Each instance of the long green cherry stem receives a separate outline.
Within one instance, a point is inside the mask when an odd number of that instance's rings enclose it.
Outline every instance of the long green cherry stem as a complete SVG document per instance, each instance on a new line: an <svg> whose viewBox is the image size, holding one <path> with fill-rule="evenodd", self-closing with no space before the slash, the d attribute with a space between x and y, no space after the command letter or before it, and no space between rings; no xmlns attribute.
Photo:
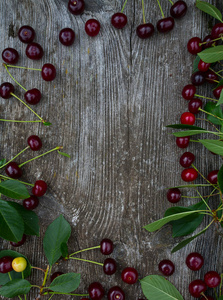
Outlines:
<svg viewBox="0 0 223 300"><path fill-rule="evenodd" d="M145 18L145 13L144 0L142 0L142 6L143 20L144 25L146 23Z"/></svg>
<svg viewBox="0 0 223 300"><path fill-rule="evenodd" d="M31 266L31 269L34 269L39 270L43 272L45 275L45 272L42 268Z"/></svg>
<svg viewBox="0 0 223 300"><path fill-rule="evenodd" d="M4 122L19 123L39 123L44 122L42 120L32 121L28 121L18 120L14 120L0 119L0 121Z"/></svg>
<svg viewBox="0 0 223 300"><path fill-rule="evenodd" d="M54 293L53 293L48 300L52 299L52 297L56 294Z"/></svg>
<svg viewBox="0 0 223 300"><path fill-rule="evenodd" d="M59 147L56 147L44 153L33 158L29 160L24 162L25 163L20 164L19 167L21 167L26 164L34 160L50 153L54 151L56 151L64 148L61 146L57 146Z"/></svg>
<svg viewBox="0 0 223 300"><path fill-rule="evenodd" d="M204 293L203 292L199 295L202 295L204 299L208 300L208 299ZM218 299L217 297L216 299Z"/></svg>
<svg viewBox="0 0 223 300"><path fill-rule="evenodd" d="M93 261L83 259L79 258L70 257L69 259L77 260L91 263L96 264L102 266L104 265L101 263L100 263Z"/></svg>
<svg viewBox="0 0 223 300"><path fill-rule="evenodd" d="M217 186L208 181L207 177L206 179L205 177L192 163L191 165L198 173L204 180L208 182L208 184L209 184L215 189L217 189L220 190L216 187Z"/></svg>
<svg viewBox="0 0 223 300"><path fill-rule="evenodd" d="M216 73L216 71L211 68L209 68L210 70L220 77L223 78L223 76L221 76L221 75Z"/></svg>
<svg viewBox="0 0 223 300"><path fill-rule="evenodd" d="M159 0L157 0L158 5L162 15L162 18L165 18L165 15L164 14Z"/></svg>
<svg viewBox="0 0 223 300"><path fill-rule="evenodd" d="M45 288L46 283L49 270L49 265L48 265L46 270L45 273L44 279L40 290L40 295L42 293L44 286Z"/></svg>
<svg viewBox="0 0 223 300"><path fill-rule="evenodd" d="M88 248L81 250L75 252L69 255L69 257L70 257L79 253L91 250L100 248L100 246L96 246L94 247Z"/></svg>
<svg viewBox="0 0 223 300"><path fill-rule="evenodd" d="M9 278L11 282L12 280L12 278L10 272L8 272Z"/></svg>
<svg viewBox="0 0 223 300"><path fill-rule="evenodd" d="M208 204L207 203L197 189L196 190L197 192L200 197L208 209L211 214L212 212L212 211Z"/></svg>
<svg viewBox="0 0 223 300"><path fill-rule="evenodd" d="M208 43L217 41L221 39L222 41L222 37L221 37L214 39L215 40L205 42L199 43L199 46L203 45Z"/></svg>
<svg viewBox="0 0 223 300"><path fill-rule="evenodd" d="M124 4L122 8L121 13L123 13L123 12L128 0L126 0L124 3Z"/></svg>
<svg viewBox="0 0 223 300"><path fill-rule="evenodd" d="M171 0L168 1L172 4L170 5L172 5L175 3Z"/></svg>
<svg viewBox="0 0 223 300"><path fill-rule="evenodd" d="M0 167L0 169L4 167L15 159L24 152L31 147L29 146L28 146L20 152L14 157L10 160Z"/></svg>
<svg viewBox="0 0 223 300"><path fill-rule="evenodd" d="M217 102L219 101L213 98L208 97L196 94L193 95L200 98L202 98L215 101Z"/></svg>
<svg viewBox="0 0 223 300"><path fill-rule="evenodd" d="M8 68L12 68L25 69L29 70L42 71L42 69L30 68L18 66L12 65L7 65Z"/></svg>
<svg viewBox="0 0 223 300"><path fill-rule="evenodd" d="M2 64L5 66L6 70L9 75L13 80L15 82L24 90L27 92L27 89L22 86L11 74L8 69L8 68L6 64Z"/></svg>
<svg viewBox="0 0 223 300"><path fill-rule="evenodd" d="M6 180L14 180L19 182L25 185L27 185L33 187L34 187L34 184L32 184L18 180L5 176L1 174L0 173L0 178L2 178Z"/></svg>
<svg viewBox="0 0 223 300"><path fill-rule="evenodd" d="M199 110L214 117L222 121L223 121L223 119L213 114L211 114L211 113L204 110L199 107L199 109L197 110Z"/></svg>

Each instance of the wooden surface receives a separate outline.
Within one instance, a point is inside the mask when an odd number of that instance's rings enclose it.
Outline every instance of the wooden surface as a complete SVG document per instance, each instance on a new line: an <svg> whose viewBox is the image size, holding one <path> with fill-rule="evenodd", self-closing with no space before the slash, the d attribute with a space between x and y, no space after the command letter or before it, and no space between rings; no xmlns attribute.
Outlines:
<svg viewBox="0 0 223 300"><path fill-rule="evenodd" d="M40 68L46 61L55 64L57 71L56 80L50 83L44 82L38 72L19 70L12 70L12 74L28 89L38 87L43 93L43 99L35 108L38 113L54 125L50 126L1 123L0 147L1 157L9 159L26 146L26 139L32 134L38 134L43 140L43 152L59 145L63 145L65 151L71 155L71 159L59 156L55 153L24 166L24 180L34 183L36 179L46 180L50 187L45 197L41 198L40 205L36 211L40 217L41 229L41 238L29 237L27 243L18 250L27 255L33 264L40 267L45 267L47 263L43 253L42 240L45 229L59 214L63 214L72 226L72 236L69 242L70 252L99 244L101 239L107 237L115 242L116 247L112 256L118 261L118 272L110 277L104 276L101 267L77 262L59 262L55 270L80 272L83 276L79 292L86 292L89 284L94 281L100 281L107 290L117 284L124 288L127 300L134 300L143 297L139 283L131 287L122 283L120 279L121 270L127 266L137 267L141 278L150 274L158 274L158 264L161 259L170 258L176 265L176 273L168 279L180 290L186 300L192 299L188 293L188 285L191 280L201 278L207 270L213 269L221 272L222 252L222 238L212 229L204 236L171 256L170 250L180 239L171 239L171 228L167 226L159 232L150 234L141 227L163 216L165 210L172 205L166 200L166 187L183 184L180 177L181 169L178 160L183 151L176 147L175 140L165 126L179 121L180 114L187 110L187 101L182 100L181 93L182 87L189 83L193 58L186 50L187 41L194 36L205 36L208 32L208 24L209 18L196 9L192 0L188 0L188 16L177 22L175 28L171 33L164 35L156 33L150 40L144 41L136 37L135 29L142 21L141 1L129 0L125 12L128 17L128 24L124 30L115 30L110 24L110 15L120 10L124 1L86 0L85 14L75 17L67 11L67 0L9 0L0 2L0 39L1 51L7 47L15 47L21 55L18 65ZM21 43L17 37L18 28L27 23L36 30L36 41L42 45L45 53L41 61L30 61L25 54L25 45ZM35 116L14 99L6 100L0 98L1 118L34 120ZM204 174L219 167L222 161L199 146L192 144L188 149L194 153L197 146L200 152L196 157L196 165ZM186 268L184 262L187 254L195 250L200 252L204 255L206 263L200 272L193 273ZM58 42L58 32L65 27L72 27L77 35L74 45L68 48ZM97 18L102 26L100 33L96 38L90 38L85 34L84 25L89 18ZM156 1L145 1L146 20L155 23L161 17ZM104 258L97 250L81 255L80 257L103 262ZM41 284L41 273L34 271L30 282ZM0 72L1 82L11 80L2 66ZM168 14L170 3L166 0L162 0L163 11ZM17 160L21 162L33 156L33 153L27 152ZM9 243L1 240L0 244L2 249L10 249ZM223 4L219 1L209 1L222 9ZM182 200L181 205L193 204L192 200ZM16 86L16 94L23 97L23 91ZM28 299L34 299L37 295L37 291L33 291ZM74 299L74 297L58 297L53 299ZM199 89L204 94L207 87Z"/></svg>

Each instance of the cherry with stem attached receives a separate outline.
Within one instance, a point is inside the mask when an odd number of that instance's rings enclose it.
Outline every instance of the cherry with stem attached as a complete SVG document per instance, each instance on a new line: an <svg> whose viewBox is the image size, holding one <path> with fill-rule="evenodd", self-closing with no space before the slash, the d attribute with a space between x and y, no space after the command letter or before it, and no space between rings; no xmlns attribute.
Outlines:
<svg viewBox="0 0 223 300"><path fill-rule="evenodd" d="M162 19L160 19L157 23L157 30L161 33L166 33L170 31L174 28L174 23L175 25L174 19L171 17L165 17L159 0L157 0L158 5L160 9L162 15Z"/></svg>
<svg viewBox="0 0 223 300"><path fill-rule="evenodd" d="M143 18L143 24L139 25L136 30L136 32L139 38L144 39L146 39L152 36L154 32L154 28L153 24L149 23L146 23L145 19L145 15L144 0L142 0L142 4Z"/></svg>
<svg viewBox="0 0 223 300"><path fill-rule="evenodd" d="M123 12L128 0L126 0L121 11L121 12L116 13L112 15L111 20L111 24L117 29L121 29L125 27L127 23L127 17Z"/></svg>

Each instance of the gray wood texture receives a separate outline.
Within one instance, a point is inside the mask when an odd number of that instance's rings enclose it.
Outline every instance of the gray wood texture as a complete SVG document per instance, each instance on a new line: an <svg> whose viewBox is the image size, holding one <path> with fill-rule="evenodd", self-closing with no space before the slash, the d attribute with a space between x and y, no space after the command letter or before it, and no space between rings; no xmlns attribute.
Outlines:
<svg viewBox="0 0 223 300"><path fill-rule="evenodd" d="M104 275L101 267L79 262L60 262L53 270L73 271L82 273L82 282L78 292L86 293L88 285L94 281L100 281L107 290L114 285L119 285L126 291L126 299L133 300L144 297L139 284L128 286L121 282L120 276L122 268L133 265L139 272L140 278L150 274L159 274L158 264L161 259L170 258L176 265L176 272L169 279L180 291L186 300L192 299L188 292L188 285L191 280L202 278L206 271L212 269L222 272L222 238L213 228L203 236L172 256L170 250L180 239L174 240L171 236L171 228L167 226L158 232L150 234L141 227L163 216L165 210L172 205L166 200L166 187L183 184L180 177L181 169L178 160L183 151L175 146L175 140L165 126L179 121L180 114L187 110L187 102L181 98L182 87L190 82L193 58L186 50L187 41L194 36L204 37L208 32L208 23L211 19L196 9L192 0L187 0L188 10L186 17L176 22L175 28L171 33L163 35L156 33L151 39L143 41L136 36L136 28L142 21L141 1L129 0L124 11L128 16L128 24L124 30L115 30L110 24L110 17L115 12L120 11L124 1L86 0L86 9L83 15L74 17L67 9L67 0L6 0L0 2L0 39L1 51L7 47L14 47L20 52L20 59L18 65L40 68L46 61L55 64L57 71L56 80L50 83L44 82L39 72L11 69L12 74L28 89L36 87L42 91L43 99L34 109L47 120L54 124L50 127L45 127L40 124L11 124L1 122L0 148L1 156L10 159L26 146L26 139L32 134L38 134L43 140L43 152L59 145L64 146L64 150L71 155L71 160L54 153L25 166L23 179L33 183L37 179L44 179L49 185L48 193L40 199L40 205L36 211L40 218L41 228L41 238L29 237L27 243L18 250L27 255L34 266L45 267L47 263L43 253L42 240L46 228L59 214L63 214L72 226L72 236L69 242L70 252L99 244L102 238L111 238L116 246L112 257L118 261L118 272L109 278ZM21 43L17 36L18 29L24 24L31 25L36 31L36 41L44 47L44 58L40 61L30 61L25 54L26 45ZM37 119L23 105L14 99L6 100L0 98L1 118L28 120ZM189 146L188 150L197 153L196 165L204 174L220 166L221 160L194 143ZM185 267L185 257L192 251L199 251L205 256L205 266L196 274ZM58 40L59 31L65 27L72 27L77 35L74 45L68 48L60 44ZM103 27L96 38L89 38L84 31L84 23L91 18L97 18ZM146 20L155 24L161 16L156 1L145 1ZM104 257L96 250L81 255L82 258L103 262ZM41 284L42 274L36 270L32 272L31 283ZM0 65L0 74L1 82L7 81L12 82L3 67ZM167 16L171 4L167 0L160 0L164 11ZM28 150L17 161L22 162L35 155ZM0 249L12 249L8 242L0 240ZM212 91L210 87L198 88L201 94ZM181 205L194 204L194 200L181 200ZM27 299L35 299L38 295L35 289ZM23 97L23 91L16 85L16 94ZM223 5L220 1L209 1L222 9ZM56 297L52 299L77 299L74 297Z"/></svg>

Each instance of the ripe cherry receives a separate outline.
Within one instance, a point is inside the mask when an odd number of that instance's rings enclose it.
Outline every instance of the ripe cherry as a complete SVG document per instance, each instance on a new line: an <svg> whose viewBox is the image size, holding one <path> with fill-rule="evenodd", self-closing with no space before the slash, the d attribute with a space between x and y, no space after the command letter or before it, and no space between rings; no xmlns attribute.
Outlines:
<svg viewBox="0 0 223 300"><path fill-rule="evenodd" d="M219 99L223 88L223 85L220 86L213 90L213 93L216 99Z"/></svg>
<svg viewBox="0 0 223 300"><path fill-rule="evenodd" d="M181 193L179 189L177 188L173 188L169 189L167 193L167 197L168 201L172 203L176 203L180 201L181 197Z"/></svg>
<svg viewBox="0 0 223 300"><path fill-rule="evenodd" d="M103 255L110 255L113 251L114 245L113 247L113 242L109 239L103 239L100 244L100 250Z"/></svg>
<svg viewBox="0 0 223 300"><path fill-rule="evenodd" d="M90 19L86 22L85 26L85 30L88 35L92 37L93 37L97 36L100 30L100 25L99 21L98 21L95 19Z"/></svg>
<svg viewBox="0 0 223 300"><path fill-rule="evenodd" d="M59 39L61 43L65 46L70 46L74 43L75 37L75 32L70 28L65 28L61 30L59 34Z"/></svg>
<svg viewBox="0 0 223 300"><path fill-rule="evenodd" d="M106 258L108 259L105 259L103 266L103 270L106 275L111 275L115 273L116 271L116 262L115 260L111 258Z"/></svg>
<svg viewBox="0 0 223 300"><path fill-rule="evenodd" d="M184 169L181 174L182 181L183 179L186 182L190 182L196 180L198 176L198 174L196 170L192 168L187 168L189 169Z"/></svg>
<svg viewBox="0 0 223 300"><path fill-rule="evenodd" d="M208 174L207 179L211 184L217 184L218 180L217 176L219 171L220 170L214 170L212 171Z"/></svg>
<svg viewBox="0 0 223 300"><path fill-rule="evenodd" d="M18 32L18 36L21 42L25 43L29 43L33 42L33 41L35 37L35 32L33 28L31 26L25 25L20 28Z"/></svg>
<svg viewBox="0 0 223 300"><path fill-rule="evenodd" d="M113 286L115 287L110 288L108 292L108 300L125 300L125 294L123 290L119 287L117 286Z"/></svg>
<svg viewBox="0 0 223 300"><path fill-rule="evenodd" d="M42 46L40 44L33 42L29 44L28 44L26 49L26 53L27 57L33 60L40 60L43 56L44 53L43 50Z"/></svg>
<svg viewBox="0 0 223 300"><path fill-rule="evenodd" d="M204 277L204 280L207 286L211 288L216 288L221 282L221 276L215 271L210 271L206 273Z"/></svg>
<svg viewBox="0 0 223 300"><path fill-rule="evenodd" d="M20 241L16 243L17 242L10 242L10 244L14 247L18 247L24 244L26 240L26 236L25 233Z"/></svg>
<svg viewBox="0 0 223 300"><path fill-rule="evenodd" d="M185 100L189 100L193 99L194 96L196 92L196 87L194 85L188 84L190 85L187 85L183 88L182 93L182 95Z"/></svg>
<svg viewBox="0 0 223 300"><path fill-rule="evenodd" d="M171 6L170 13L172 17L177 18L177 19L182 17L185 16L185 15L187 11L187 5L184 1L180 0L176 2Z"/></svg>
<svg viewBox="0 0 223 300"><path fill-rule="evenodd" d="M194 154L190 152L185 152L185 154L184 152L180 158L180 163L182 167L186 168L190 167L193 162L194 162L195 158Z"/></svg>
<svg viewBox="0 0 223 300"><path fill-rule="evenodd" d="M50 278L51 283L55 278L60 277L58 276L65 274L62 272L56 272L52 274Z"/></svg>
<svg viewBox="0 0 223 300"><path fill-rule="evenodd" d="M193 73L191 77L191 81L194 86L199 86L204 84L205 83L206 75L207 74L202 73L204 72L198 71L194 73Z"/></svg>
<svg viewBox="0 0 223 300"><path fill-rule="evenodd" d="M41 93L38 89L34 88L35 89L28 90L24 95L24 97L27 103L31 105L35 105L38 104L41 99Z"/></svg>
<svg viewBox="0 0 223 300"><path fill-rule="evenodd" d="M9 256L5 256L5 257L0 258L0 273L3 273L4 274L12 271L13 270L12 266L12 262L14 258L13 258Z"/></svg>
<svg viewBox="0 0 223 300"><path fill-rule="evenodd" d="M194 114L193 114L189 112L184 112L181 116L181 124L190 125L194 125L195 121L195 117Z"/></svg>
<svg viewBox="0 0 223 300"><path fill-rule="evenodd" d="M190 137L188 136L186 137L177 137L176 139L176 143L179 148L184 148L188 147L190 139Z"/></svg>
<svg viewBox="0 0 223 300"><path fill-rule="evenodd" d="M122 272L121 276L123 281L128 284L135 284L137 282L138 278L138 273L136 269L131 267L126 267L128 268L125 268Z"/></svg>
<svg viewBox="0 0 223 300"><path fill-rule="evenodd" d="M153 24L149 23L145 23L147 24L142 24L137 27L136 32L139 38L144 39L146 39L152 36L154 32L154 28Z"/></svg>
<svg viewBox="0 0 223 300"><path fill-rule="evenodd" d="M54 67L55 66L49 63L47 63L43 65L41 74L43 79L46 81L51 81L55 79L56 75L56 68Z"/></svg>
<svg viewBox="0 0 223 300"><path fill-rule="evenodd" d="M32 210L36 208L39 204L39 200L36 196L32 195L28 198L23 200L23 207L27 209L28 210Z"/></svg>
<svg viewBox="0 0 223 300"><path fill-rule="evenodd" d="M125 27L127 23L127 16L123 13L120 12L113 14L111 18L111 24L117 29L121 29Z"/></svg>
<svg viewBox="0 0 223 300"><path fill-rule="evenodd" d="M204 263L204 259L203 257L200 253L196 252L193 252L189 254L186 259L186 264L188 268L194 271L200 270Z"/></svg>
<svg viewBox="0 0 223 300"><path fill-rule="evenodd" d="M30 146L31 150L36 151L40 150L42 147L42 142L40 138L36 135L33 135L29 137L27 141L28 145Z"/></svg>
<svg viewBox="0 0 223 300"><path fill-rule="evenodd" d="M202 295L200 294L203 293L206 291L207 287L204 281L198 279L193 281L189 284L189 291L192 296L196 298L198 298Z"/></svg>
<svg viewBox="0 0 223 300"><path fill-rule="evenodd" d="M202 108L203 103L202 100L201 100L197 98L193 98L193 100L192 98L188 104L188 109L191 113L196 114L200 113L199 112L199 108Z"/></svg>
<svg viewBox="0 0 223 300"><path fill-rule="evenodd" d="M158 267L159 267L160 272L164 273L162 274L166 276L171 276L174 272L175 271L175 267L172 261L166 259L164 260L163 260L160 262Z"/></svg>
<svg viewBox="0 0 223 300"><path fill-rule="evenodd" d="M212 28L211 35L212 39L216 39L220 37L223 37L223 23L218 23Z"/></svg>
<svg viewBox="0 0 223 300"><path fill-rule="evenodd" d="M22 171L21 169L16 162L11 162L6 166L5 170L6 174L10 177L14 179L17 179L21 177L22 175Z"/></svg>
<svg viewBox="0 0 223 300"><path fill-rule="evenodd" d="M71 13L75 15L79 15L83 12L85 8L85 4L84 0L69 0L68 4L68 8Z"/></svg>
<svg viewBox="0 0 223 300"><path fill-rule="evenodd" d="M200 60L198 64L198 67L199 71L204 72L208 71L209 67L210 69L211 64L209 63L205 63L204 61Z"/></svg>
<svg viewBox="0 0 223 300"><path fill-rule="evenodd" d="M16 49L11 48L7 48L3 50L2 55L2 59L8 64L15 64L17 63L19 59L19 55Z"/></svg>
<svg viewBox="0 0 223 300"><path fill-rule="evenodd" d="M205 77L206 81L212 84L216 82L216 80L217 82L219 78L218 78L217 74L210 70L209 70L205 73Z"/></svg>
<svg viewBox="0 0 223 300"><path fill-rule="evenodd" d="M89 295L92 300L98 300L102 299L105 293L104 294L104 290L102 286L99 282L94 282L92 283L91 283L88 289L88 291Z"/></svg>
<svg viewBox="0 0 223 300"><path fill-rule="evenodd" d="M32 192L35 196L40 197L44 195L46 193L47 189L47 185L45 181L41 180L37 180L35 183L34 188L33 186Z"/></svg>
<svg viewBox="0 0 223 300"><path fill-rule="evenodd" d="M161 33L166 33L170 31L174 28L174 23L175 23L173 18L171 17L167 17L162 19L157 22L157 30Z"/></svg>
<svg viewBox="0 0 223 300"><path fill-rule="evenodd" d="M6 82L2 84L1 83L0 90L0 96L5 99L9 99L11 97L11 93L14 93L14 87L11 83L7 82Z"/></svg>
<svg viewBox="0 0 223 300"><path fill-rule="evenodd" d="M187 48L190 53L194 55L196 55L198 53L202 51L202 46L200 45L202 42L200 38L198 37L194 37L190 39L187 44Z"/></svg>

